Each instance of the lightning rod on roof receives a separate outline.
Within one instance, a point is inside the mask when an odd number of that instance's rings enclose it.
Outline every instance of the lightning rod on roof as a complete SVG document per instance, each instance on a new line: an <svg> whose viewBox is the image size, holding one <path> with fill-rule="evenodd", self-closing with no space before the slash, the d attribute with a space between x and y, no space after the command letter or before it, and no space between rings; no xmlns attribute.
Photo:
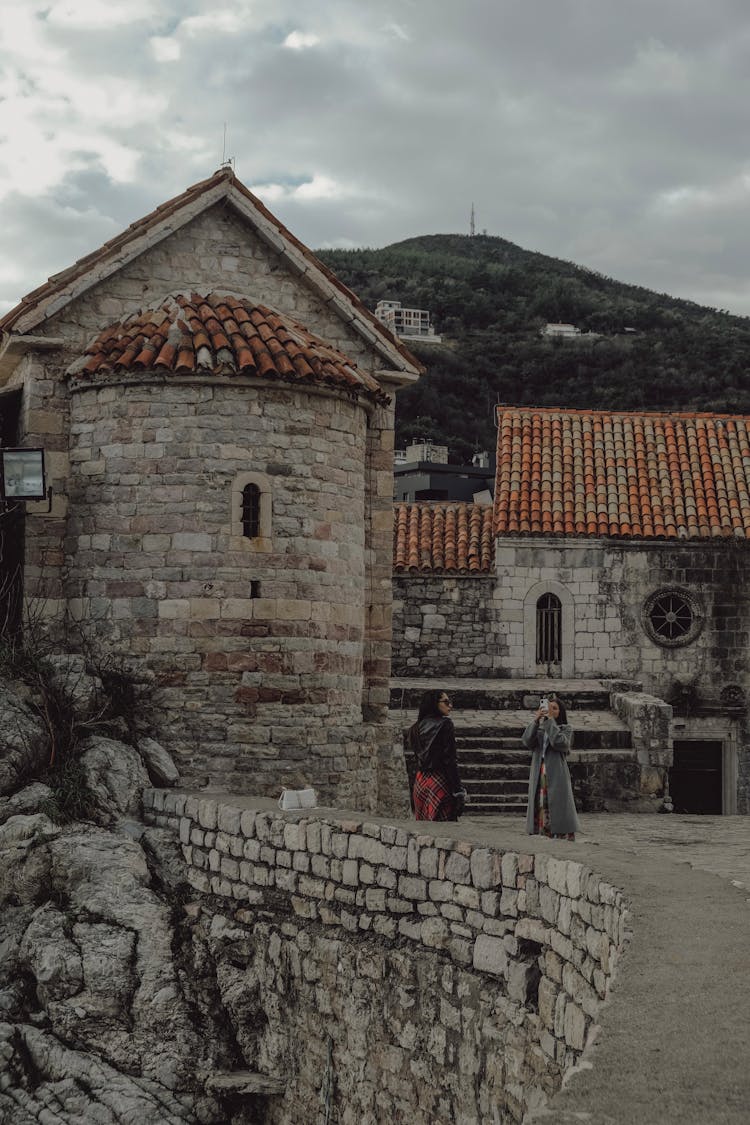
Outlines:
<svg viewBox="0 0 750 1125"><path fill-rule="evenodd" d="M227 130L227 123L224 121L223 128L223 140L221 166L223 168L225 167L234 168L234 157L227 157L226 152Z"/></svg>

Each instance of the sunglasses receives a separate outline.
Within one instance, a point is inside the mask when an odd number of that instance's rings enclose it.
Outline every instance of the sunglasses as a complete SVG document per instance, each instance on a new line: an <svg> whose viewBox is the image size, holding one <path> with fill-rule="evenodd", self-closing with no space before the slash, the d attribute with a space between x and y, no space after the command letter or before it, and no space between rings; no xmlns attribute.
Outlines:
<svg viewBox="0 0 750 1125"><path fill-rule="evenodd" d="M441 699L437 702L446 704L452 707L452 702L450 698L443 698L445 699Z"/></svg>

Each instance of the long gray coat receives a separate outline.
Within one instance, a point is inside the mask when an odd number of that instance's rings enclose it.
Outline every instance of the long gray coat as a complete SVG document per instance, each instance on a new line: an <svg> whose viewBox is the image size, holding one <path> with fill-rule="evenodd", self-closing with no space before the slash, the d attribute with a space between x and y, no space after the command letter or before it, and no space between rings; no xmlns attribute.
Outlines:
<svg viewBox="0 0 750 1125"><path fill-rule="evenodd" d="M534 834L534 805L541 767L543 738L546 729L549 742L545 756L550 816L550 831L554 834L568 834L580 830L566 757L572 743L572 727L566 724L558 726L554 719L549 718L538 726L534 720L526 728L522 736L523 745L532 750L528 795L526 826L528 834Z"/></svg>

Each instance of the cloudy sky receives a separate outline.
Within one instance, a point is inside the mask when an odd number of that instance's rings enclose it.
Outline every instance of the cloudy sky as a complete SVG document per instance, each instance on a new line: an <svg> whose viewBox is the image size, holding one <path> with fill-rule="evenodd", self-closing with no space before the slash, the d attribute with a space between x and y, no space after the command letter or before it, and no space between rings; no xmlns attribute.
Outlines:
<svg viewBox="0 0 750 1125"><path fill-rule="evenodd" d="M477 228L625 280L750 315L750 5L741 0L348 0L162 0L0 0L0 310L167 198L212 173L222 160L224 122L237 174L308 246L381 246L419 233L468 232L470 206L476 204Z"/></svg>

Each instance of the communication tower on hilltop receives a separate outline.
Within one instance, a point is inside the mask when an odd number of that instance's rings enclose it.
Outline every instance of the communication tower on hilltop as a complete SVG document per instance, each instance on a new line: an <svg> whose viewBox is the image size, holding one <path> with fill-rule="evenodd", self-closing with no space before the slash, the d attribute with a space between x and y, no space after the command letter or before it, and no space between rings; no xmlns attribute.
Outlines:
<svg viewBox="0 0 750 1125"><path fill-rule="evenodd" d="M470 236L473 237L475 236L475 210L473 201L471 205L470 224Z"/></svg>

